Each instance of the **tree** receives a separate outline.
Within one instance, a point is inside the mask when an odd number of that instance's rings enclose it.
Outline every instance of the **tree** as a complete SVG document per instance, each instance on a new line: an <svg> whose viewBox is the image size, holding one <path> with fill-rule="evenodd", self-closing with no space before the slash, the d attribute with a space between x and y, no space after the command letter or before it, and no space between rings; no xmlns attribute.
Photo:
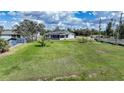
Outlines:
<svg viewBox="0 0 124 93"><path fill-rule="evenodd" d="M0 36L3 31L3 28L5 27L1 26L0 27Z"/></svg>
<svg viewBox="0 0 124 93"><path fill-rule="evenodd" d="M118 43L117 44L118 38L119 32L118 34L119 30L119 26L117 24L116 27L114 34L115 42L116 46Z"/></svg>
<svg viewBox="0 0 124 93"><path fill-rule="evenodd" d="M106 31L106 35L110 37L111 36L113 35L112 24L112 20L107 24Z"/></svg>
<svg viewBox="0 0 124 93"><path fill-rule="evenodd" d="M39 42L41 47L44 47L46 45L45 40L45 35L46 34L42 35L39 41L37 42Z"/></svg>
<svg viewBox="0 0 124 93"><path fill-rule="evenodd" d="M119 27L119 39L124 39L124 24L121 24Z"/></svg>
<svg viewBox="0 0 124 93"><path fill-rule="evenodd" d="M100 17L99 24L99 34L101 31L101 22L102 22Z"/></svg>
<svg viewBox="0 0 124 93"><path fill-rule="evenodd" d="M38 42L40 43L41 47L44 47L46 45L45 40L45 29L44 28L45 26L41 24L39 24L38 26L39 32L40 30L41 37L39 41Z"/></svg>
<svg viewBox="0 0 124 93"><path fill-rule="evenodd" d="M40 23L37 25L37 31L40 32L40 33L42 36L45 32L45 25L44 25Z"/></svg>
<svg viewBox="0 0 124 93"><path fill-rule="evenodd" d="M23 19L23 21L18 24L20 25L15 25L13 31L15 31L15 32L20 34L24 37L29 41L33 41L37 39L37 33L42 31L42 28L43 30L45 26L42 24L38 24L37 22L25 19L24 21Z"/></svg>
<svg viewBox="0 0 124 93"><path fill-rule="evenodd" d="M0 39L0 54L5 52L9 50L9 46L7 41L2 39Z"/></svg>
<svg viewBox="0 0 124 93"><path fill-rule="evenodd" d="M99 33L100 32L95 29L91 29L91 34L94 35L98 35Z"/></svg>
<svg viewBox="0 0 124 93"><path fill-rule="evenodd" d="M118 35L119 39L123 39L124 37L124 24L122 22L122 17L124 13L121 13L120 17L119 26L118 34L119 36Z"/></svg>
<svg viewBox="0 0 124 93"><path fill-rule="evenodd" d="M67 31L72 32L74 31L70 28L67 28Z"/></svg>
<svg viewBox="0 0 124 93"><path fill-rule="evenodd" d="M14 29L12 30L18 34L21 34L22 32L20 30L20 26L18 25L14 25L12 29Z"/></svg>
<svg viewBox="0 0 124 93"><path fill-rule="evenodd" d="M60 31L61 30L59 26L57 26L54 31Z"/></svg>
<svg viewBox="0 0 124 93"><path fill-rule="evenodd" d="M45 27L45 25L44 25L40 23L39 25L38 23L38 31L40 32L41 36L40 40L38 42L40 43L41 47L44 47L46 45L45 42L45 34L46 30L44 29Z"/></svg>

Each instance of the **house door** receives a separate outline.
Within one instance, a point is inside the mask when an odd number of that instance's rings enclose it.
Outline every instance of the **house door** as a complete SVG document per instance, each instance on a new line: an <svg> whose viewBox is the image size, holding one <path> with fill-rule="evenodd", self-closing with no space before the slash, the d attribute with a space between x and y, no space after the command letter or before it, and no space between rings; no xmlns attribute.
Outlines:
<svg viewBox="0 0 124 93"><path fill-rule="evenodd" d="M58 40L59 39L59 35L52 35L52 39Z"/></svg>

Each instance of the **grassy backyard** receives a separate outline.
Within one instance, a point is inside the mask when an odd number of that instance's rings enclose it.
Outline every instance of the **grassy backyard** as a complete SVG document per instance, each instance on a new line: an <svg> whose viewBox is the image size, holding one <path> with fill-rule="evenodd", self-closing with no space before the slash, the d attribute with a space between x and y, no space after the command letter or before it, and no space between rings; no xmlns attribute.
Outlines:
<svg viewBox="0 0 124 93"><path fill-rule="evenodd" d="M42 48L35 42L22 45L12 49L11 51L15 51L8 55L0 57L0 80L124 80L124 47L120 46L116 46L109 44L96 42L80 43L73 41L52 41L54 42L49 42L47 46Z"/></svg>

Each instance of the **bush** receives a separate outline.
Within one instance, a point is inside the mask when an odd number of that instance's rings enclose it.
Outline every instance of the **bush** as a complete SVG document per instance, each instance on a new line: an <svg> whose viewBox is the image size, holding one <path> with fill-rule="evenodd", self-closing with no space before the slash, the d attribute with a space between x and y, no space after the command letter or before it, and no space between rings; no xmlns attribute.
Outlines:
<svg viewBox="0 0 124 93"><path fill-rule="evenodd" d="M42 47L46 46L45 39L43 35L40 40L38 42L40 43L41 47Z"/></svg>
<svg viewBox="0 0 124 93"><path fill-rule="evenodd" d="M80 43L85 43L89 41L83 37L82 37L78 39L79 44Z"/></svg>
<svg viewBox="0 0 124 93"><path fill-rule="evenodd" d="M8 42L2 39L0 39L0 53L3 53L9 50L9 47Z"/></svg>
<svg viewBox="0 0 124 93"><path fill-rule="evenodd" d="M50 41L50 43L55 43L52 41Z"/></svg>

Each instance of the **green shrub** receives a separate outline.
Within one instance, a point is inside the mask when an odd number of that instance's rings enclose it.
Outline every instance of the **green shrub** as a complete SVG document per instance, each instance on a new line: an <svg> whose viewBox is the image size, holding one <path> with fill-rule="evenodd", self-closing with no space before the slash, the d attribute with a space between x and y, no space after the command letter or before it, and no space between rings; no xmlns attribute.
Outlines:
<svg viewBox="0 0 124 93"><path fill-rule="evenodd" d="M50 43L54 43L51 39Z"/></svg>
<svg viewBox="0 0 124 93"><path fill-rule="evenodd" d="M42 47L46 46L45 39L43 35L40 40L38 42L40 43L41 47Z"/></svg>
<svg viewBox="0 0 124 93"><path fill-rule="evenodd" d="M83 37L82 37L78 39L79 44L80 43L85 43L89 41Z"/></svg>
<svg viewBox="0 0 124 93"><path fill-rule="evenodd" d="M8 42L2 39L0 39L0 53L3 53L9 50L9 47Z"/></svg>

